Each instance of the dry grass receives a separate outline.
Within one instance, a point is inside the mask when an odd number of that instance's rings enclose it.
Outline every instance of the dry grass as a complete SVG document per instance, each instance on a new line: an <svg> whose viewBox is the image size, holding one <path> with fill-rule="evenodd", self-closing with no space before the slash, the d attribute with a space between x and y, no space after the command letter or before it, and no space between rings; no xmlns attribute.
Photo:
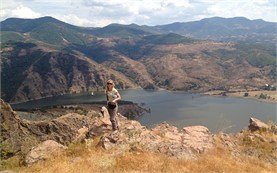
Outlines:
<svg viewBox="0 0 277 173"><path fill-rule="evenodd" d="M253 133L253 132L248 131L244 131L242 136L238 139L241 141L241 151L244 152L252 153L252 155L258 155L259 159L264 160L273 160L269 158L277 158L276 147L276 142L272 142L275 141L277 141L277 135L271 132L263 131L257 131Z"/></svg>
<svg viewBox="0 0 277 173"><path fill-rule="evenodd" d="M118 150L108 151L96 147L86 148L83 144L71 146L67 151L58 157L50 159L46 161L38 163L30 167L22 167L16 170L22 173L32 172L41 173L75 173L98 172L233 172L260 172L275 172L277 169L276 165L267 164L257 158L245 157L232 157L230 153L222 148L218 147L204 154L201 154L197 160L191 160L179 159L160 154L148 152L126 152L122 153Z"/></svg>
<svg viewBox="0 0 277 173"><path fill-rule="evenodd" d="M113 150L105 150L96 146L100 138L96 138L89 147L84 144L80 143L71 144L65 152L58 156L38 163L29 167L22 166L12 169L20 173L79 173L102 172L182 172L186 172L190 173L197 172L206 172L245 173L268 173L277 171L277 163L271 164L267 161L268 156L276 158L276 153L274 153L274 143L257 140L260 138L249 139L249 135L253 134L246 130L238 139L240 141L239 150L239 156L232 156L231 152L223 145L219 138L215 138L216 147L213 149L203 154L198 155L198 159L194 160L179 159L161 154L139 150L140 151L128 151L122 152L122 150L118 148ZM256 132L267 139L276 140L276 135L270 132ZM243 153L246 151L250 151L259 154L259 156L255 155L251 156Z"/></svg>
<svg viewBox="0 0 277 173"><path fill-rule="evenodd" d="M219 150L214 150L202 156L197 160L186 160L171 158L161 155L150 153L145 153L140 156L134 156L133 154L129 154L123 157L118 159L118 165L114 168L121 172L137 171L148 172L274 172L274 167L271 168L267 165L263 164L257 159L244 158L236 159L231 157L223 151Z"/></svg>

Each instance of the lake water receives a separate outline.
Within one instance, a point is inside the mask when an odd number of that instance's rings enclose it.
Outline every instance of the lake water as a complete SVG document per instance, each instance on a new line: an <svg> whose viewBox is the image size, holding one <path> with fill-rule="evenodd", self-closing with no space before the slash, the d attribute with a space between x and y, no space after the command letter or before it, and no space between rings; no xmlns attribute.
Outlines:
<svg viewBox="0 0 277 173"><path fill-rule="evenodd" d="M151 113L146 113L138 119L142 125L149 127L153 127L154 125L164 121L179 128L186 126L197 125L202 125L208 127L213 132L223 131L226 132L237 132L247 127L250 117L254 117L262 120L266 122L271 121L276 123L276 103L270 103L262 102L255 100L238 98L234 98L209 96L204 96L200 94L192 94L184 92L172 92L163 90L159 91L151 91L139 89L131 89L129 90L124 90L120 91L123 100L132 101L138 103L144 103L144 107L151 109ZM96 101L101 101L105 100L105 96L103 92L97 92L92 95L87 93L67 95L53 97L17 104L13 104L12 107L16 109L23 108L37 108L56 105L67 104L88 103Z"/></svg>

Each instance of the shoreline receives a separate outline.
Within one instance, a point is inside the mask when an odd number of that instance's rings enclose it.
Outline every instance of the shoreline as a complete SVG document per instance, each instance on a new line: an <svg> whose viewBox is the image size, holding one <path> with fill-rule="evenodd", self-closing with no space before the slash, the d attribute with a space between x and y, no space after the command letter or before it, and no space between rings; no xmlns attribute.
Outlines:
<svg viewBox="0 0 277 173"><path fill-rule="evenodd" d="M252 100L268 103L277 103L277 91L260 90L254 91L247 91L249 92L243 91L227 92L222 90L213 90L215 91L210 91L202 93L203 95L210 96L217 96L233 98L247 99ZM271 98L260 98L258 97L262 94L263 94L270 97ZM244 93L248 93L249 94L248 96L244 96ZM225 92L226 94L225 96L221 94Z"/></svg>
<svg viewBox="0 0 277 173"><path fill-rule="evenodd" d="M90 91L81 92L73 93L67 92L69 93L63 93L55 95L51 95L42 97L34 98L36 99L31 99L23 101L13 102L6 102L9 103L11 105L13 105L25 103L32 101L33 101L49 98L63 96L71 95L75 95L75 94L77 95L88 94L92 92L95 93L100 92L104 92L104 90L92 90ZM117 90L122 91L120 90L125 90L129 89L127 90L133 89L131 90L144 89L140 87L136 87L134 88L120 89Z"/></svg>
<svg viewBox="0 0 277 173"><path fill-rule="evenodd" d="M106 101L100 101L98 102L84 103L68 104L60 105L46 106L38 108L26 108L12 109L17 112L18 112L21 118L26 119L32 121L48 119L49 116L51 118L49 119L54 119L61 116L62 115L68 113L73 112L85 115L89 112L92 111L99 111L100 113L101 107L102 107L106 105ZM141 106L137 103L136 103L129 101L121 101L120 106L118 110L118 112L126 117L126 118L134 120L134 119L138 118L148 111L147 110L147 109Z"/></svg>
<svg viewBox="0 0 277 173"><path fill-rule="evenodd" d="M121 91L126 90L139 90L154 91L158 91L177 92L184 92L190 94L198 94L206 96L223 96L222 94L224 91L227 95L224 97L239 98L246 99L250 99L263 102L270 103L277 103L277 91L260 90L254 91L231 91L231 92L220 90L207 91L201 90L197 91L197 90L190 91L180 90L168 90L163 88L153 89L145 89L141 88L137 87L139 88L117 89ZM88 94L92 92L103 92L98 90L94 91L87 92L73 93L65 93L57 95L49 96L42 97L19 102L6 102L12 105L14 105L23 104L28 102L33 101L50 98L55 97L65 96L69 95L73 95L78 94L76 95ZM265 94L270 96L271 98L272 99L265 98L267 99L261 99L257 97L259 96L253 96L253 93L257 94L255 95L260 95L261 93L265 93ZM245 97L246 96L243 96L245 92L249 93L249 96Z"/></svg>

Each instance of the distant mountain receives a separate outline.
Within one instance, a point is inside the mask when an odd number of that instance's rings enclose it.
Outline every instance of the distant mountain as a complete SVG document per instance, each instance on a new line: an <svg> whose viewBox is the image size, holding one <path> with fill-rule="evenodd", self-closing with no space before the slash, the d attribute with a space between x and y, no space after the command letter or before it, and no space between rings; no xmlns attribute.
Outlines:
<svg viewBox="0 0 277 173"><path fill-rule="evenodd" d="M129 25L113 24L108 25L108 26L91 31L91 34L93 34L97 36L106 37L112 37L114 36L124 38L133 38L145 36L148 35L157 34L161 33L154 28L146 26L141 26L134 24Z"/></svg>
<svg viewBox="0 0 277 173"><path fill-rule="evenodd" d="M217 35L223 35L228 33L231 34L248 34L249 32L258 33L275 33L276 31L276 23L271 22L267 22L261 19L255 20L250 20L246 18L242 17L226 18L216 17L212 17L214 18L208 18L197 21L181 23L172 23L172 24L156 26L156 28L165 32L170 32L181 33L186 34L186 32L193 33L199 33L199 35L210 35L208 34ZM211 33L208 31L212 31Z"/></svg>
<svg viewBox="0 0 277 173"><path fill-rule="evenodd" d="M42 42L53 45L60 45L72 43L80 44L84 44L85 40L84 36L83 36L82 32L85 32L92 29L87 29L68 24L51 17L43 17L36 19L28 19L10 18L5 20L1 22L1 37L4 37L4 41L6 42L10 40L14 42L14 37L20 37L25 40L31 40L33 42L37 41Z"/></svg>
<svg viewBox="0 0 277 173"><path fill-rule="evenodd" d="M156 29L161 32L171 32L191 37L201 39L208 39L224 41L243 41L252 40L253 44L253 37L255 42L265 42L272 43L276 42L276 35L277 23L269 22L260 19L256 20L250 20L246 18L242 17L226 18L216 17L208 18L197 21L180 23L180 22L164 25L155 26Z"/></svg>
<svg viewBox="0 0 277 173"><path fill-rule="evenodd" d="M1 22L1 31L13 31L22 33L29 32L41 26L41 25L45 25L47 23L53 23L60 26L66 27L72 29L78 29L79 27L69 24L66 23L49 16L45 16L47 17L43 17L34 19L29 19L13 18L9 18Z"/></svg>
<svg viewBox="0 0 277 173"><path fill-rule="evenodd" d="M1 96L5 101L14 102L23 101L67 93L84 92L103 89L106 79L111 78L115 80L117 88L131 88L140 87L150 89L162 88L171 90L202 91L218 88L224 89L241 88L256 88L268 84L276 84L276 50L274 41L276 33L273 32L271 27L277 24L258 20L250 20L243 18L212 18L194 22L172 24L152 27L148 26L112 24L102 28L88 28L71 25L50 17L34 19L23 19L11 18L1 22ZM260 38L271 37L267 40L263 39L258 43ZM228 42L221 42L215 40L224 40ZM231 40L239 42L229 42Z"/></svg>
<svg viewBox="0 0 277 173"><path fill-rule="evenodd" d="M80 33L93 35L99 37L109 37L132 38L140 38L144 36L159 34L175 33L181 35L198 39L207 39L221 41L236 41L256 43L267 43L274 44L277 40L277 23L271 22L267 22L261 19L252 20L242 17L227 18L217 17L203 19L198 21L186 22L178 22L165 25L151 26L131 24L129 25L115 24L111 24L102 28L91 28L79 27L63 22L51 17L44 17L36 19L28 19L10 18L1 22L1 31L11 31L23 33L30 32L38 32L38 34L44 34L39 32L40 29L45 28L47 24L53 25L63 36L68 34L68 32L72 32L73 34ZM63 29L68 31L62 32Z"/></svg>

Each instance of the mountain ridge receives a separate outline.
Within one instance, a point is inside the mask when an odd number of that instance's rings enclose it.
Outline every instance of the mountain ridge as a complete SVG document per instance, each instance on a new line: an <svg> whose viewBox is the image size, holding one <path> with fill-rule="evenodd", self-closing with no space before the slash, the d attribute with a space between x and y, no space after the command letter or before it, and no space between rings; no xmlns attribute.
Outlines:
<svg viewBox="0 0 277 173"><path fill-rule="evenodd" d="M41 17L42 18L31 19L9 18L1 22L1 30L4 31L8 30L11 31L28 32L34 25L38 25L44 22L50 22L59 24L67 27L77 31L96 35L101 36L111 36L108 31L121 30L126 30L127 35L116 33L119 37L130 37L128 36L135 37L138 35L132 35L132 32L142 32L138 36L148 35L153 34L160 34L173 32L179 34L192 36L196 38L202 39L206 39L205 33L202 29L207 29L211 31L211 29L217 29L217 32L213 33L209 39L222 40L222 39L217 38L215 34L218 34L218 31L222 31L223 27L226 31L222 32L223 36L227 30L228 32L225 34L235 34L231 27L238 24L241 25L238 29L240 28L240 32L249 34L258 33L262 34L270 32L272 34L276 34L277 22L268 22L261 19L257 19L251 20L244 17L237 17L229 18L217 17L205 18L197 21L181 22L177 22L161 25L149 26L145 25L129 24L123 24L113 23L103 27L81 27L65 23L54 18L49 16ZM215 24L218 28L214 27Z"/></svg>

